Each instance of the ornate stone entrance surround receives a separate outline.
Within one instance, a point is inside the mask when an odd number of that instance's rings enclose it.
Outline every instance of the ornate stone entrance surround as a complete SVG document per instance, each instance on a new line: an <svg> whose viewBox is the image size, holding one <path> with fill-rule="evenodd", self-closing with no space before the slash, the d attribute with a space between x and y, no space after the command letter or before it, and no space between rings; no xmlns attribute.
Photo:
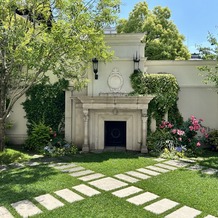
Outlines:
<svg viewBox="0 0 218 218"><path fill-rule="evenodd" d="M104 150L104 121L126 121L127 127L127 143L126 150L141 150L141 152L146 153L147 151L146 143L147 131L147 115L148 103L152 100L154 96L149 95L145 96L120 96L113 95L109 96L97 96L93 97L89 96L82 96L74 97L79 101L82 106L82 110L84 119L84 142L82 148L85 153L91 150Z"/></svg>

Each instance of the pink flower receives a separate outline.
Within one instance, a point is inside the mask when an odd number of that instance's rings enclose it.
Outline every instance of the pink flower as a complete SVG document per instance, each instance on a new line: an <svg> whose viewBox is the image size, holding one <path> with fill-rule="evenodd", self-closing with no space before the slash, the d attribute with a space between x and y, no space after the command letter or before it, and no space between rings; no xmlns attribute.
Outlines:
<svg viewBox="0 0 218 218"><path fill-rule="evenodd" d="M197 142L196 146L199 147L201 146L201 143L199 142Z"/></svg>
<svg viewBox="0 0 218 218"><path fill-rule="evenodd" d="M193 126L189 126L190 131L193 131L194 129L194 127Z"/></svg>
<svg viewBox="0 0 218 218"><path fill-rule="evenodd" d="M181 136L185 134L185 132L181 130L178 129L177 132L177 134Z"/></svg>
<svg viewBox="0 0 218 218"><path fill-rule="evenodd" d="M205 128L203 128L200 130L203 135L206 131Z"/></svg>
<svg viewBox="0 0 218 218"><path fill-rule="evenodd" d="M182 138L180 137L177 139L180 141L182 141Z"/></svg>
<svg viewBox="0 0 218 218"><path fill-rule="evenodd" d="M52 135L55 137L57 136L56 132Z"/></svg>
<svg viewBox="0 0 218 218"><path fill-rule="evenodd" d="M168 125L168 128L172 128L173 126L170 122Z"/></svg>
<svg viewBox="0 0 218 218"><path fill-rule="evenodd" d="M172 132L174 134L176 134L177 130L178 129L173 129Z"/></svg>

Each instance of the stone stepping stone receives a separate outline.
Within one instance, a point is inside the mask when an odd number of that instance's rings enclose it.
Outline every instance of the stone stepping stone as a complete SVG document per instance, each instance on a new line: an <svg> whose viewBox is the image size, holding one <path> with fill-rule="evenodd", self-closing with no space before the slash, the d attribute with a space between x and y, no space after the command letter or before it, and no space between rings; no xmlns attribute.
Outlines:
<svg viewBox="0 0 218 218"><path fill-rule="evenodd" d="M78 178L79 179L86 182L87 181L89 181L101 178L105 176L106 175L104 175L100 173L96 173L94 174L93 174L85 176Z"/></svg>
<svg viewBox="0 0 218 218"><path fill-rule="evenodd" d="M41 164L42 163L36 162L27 162L26 165L29 166L37 166Z"/></svg>
<svg viewBox="0 0 218 218"><path fill-rule="evenodd" d="M201 172L208 175L216 175L214 174L218 173L218 170L217 169L209 168L207 169L201 171Z"/></svg>
<svg viewBox="0 0 218 218"><path fill-rule="evenodd" d="M81 166L73 168L60 170L65 173L77 172L82 170L86 170L85 169L84 167L79 167Z"/></svg>
<svg viewBox="0 0 218 218"><path fill-rule="evenodd" d="M148 166L145 168L152 170L162 173L170 172L169 171L169 170L158 167L154 166Z"/></svg>
<svg viewBox="0 0 218 218"><path fill-rule="evenodd" d="M150 176L134 171L129 171L127 172L125 173L127 174L141 179L146 179L150 178Z"/></svg>
<svg viewBox="0 0 218 218"><path fill-rule="evenodd" d="M12 215L6 208L2 206L1 208L0 206L0 217L3 218L14 218L14 216L12 216Z"/></svg>
<svg viewBox="0 0 218 218"><path fill-rule="evenodd" d="M187 169L195 171L193 170L198 170L196 171L204 169L205 167L198 165L194 165L192 166L187 167Z"/></svg>
<svg viewBox="0 0 218 218"><path fill-rule="evenodd" d="M69 174L74 177L78 177L90 174L94 173L94 171L90 170L86 170L77 172Z"/></svg>
<svg viewBox="0 0 218 218"><path fill-rule="evenodd" d="M155 176L160 175L160 173L150 170L144 168L135 169L138 171L146 174L147 174L151 176Z"/></svg>
<svg viewBox="0 0 218 218"><path fill-rule="evenodd" d="M48 210L52 210L59 207L64 206L64 204L51 195L50 194L46 194L44 195L40 195L42 196L35 197L35 200L39 202L42 205Z"/></svg>
<svg viewBox="0 0 218 218"><path fill-rule="evenodd" d="M82 185L78 185L73 187L72 188L85 195L90 197L94 195L100 194L100 192L84 184L80 184Z"/></svg>
<svg viewBox="0 0 218 218"><path fill-rule="evenodd" d="M167 165L163 163L158 163L160 164L155 164L155 166L159 167L170 170L175 170L179 168L173 166Z"/></svg>
<svg viewBox="0 0 218 218"><path fill-rule="evenodd" d="M113 177L115 177L122 180L130 183L134 183L140 181L140 180L124 174L118 174Z"/></svg>
<svg viewBox="0 0 218 218"><path fill-rule="evenodd" d="M206 218L215 218L217 217L210 215L205 216L207 217L203 217Z"/></svg>
<svg viewBox="0 0 218 218"><path fill-rule="evenodd" d="M19 215L23 217L27 217L42 213L42 211L36 206L31 202L28 200L22 200L24 201L15 202L17 203L12 203L11 206L16 210Z"/></svg>
<svg viewBox="0 0 218 218"><path fill-rule="evenodd" d="M185 167L191 164L183 161L177 160L170 160L165 162L164 163L164 164L173 165L171 166L180 167Z"/></svg>
<svg viewBox="0 0 218 218"><path fill-rule="evenodd" d="M89 184L98 188L102 190L109 191L123 187L128 185L127 183L119 181L119 180L109 177L105 177L107 178L104 178L90 182L89 183Z"/></svg>
<svg viewBox="0 0 218 218"><path fill-rule="evenodd" d="M200 214L202 212L200 211L195 209L187 206L184 206L166 216L165 218L176 218L174 217L179 218L194 218Z"/></svg>
<svg viewBox="0 0 218 218"><path fill-rule="evenodd" d="M73 163L69 164L61 164L63 165L58 164L48 165L56 169L61 170L70 168L75 167L77 167L77 165Z"/></svg>
<svg viewBox="0 0 218 218"><path fill-rule="evenodd" d="M127 201L136 205L141 205L145 203L153 200L159 197L158 195L148 192L144 192L146 193L143 193L139 195L132 197L128 199L127 200Z"/></svg>
<svg viewBox="0 0 218 218"><path fill-rule="evenodd" d="M144 208L144 209L156 214L160 214L165 212L173 208L179 204L179 203L176 202L168 199L163 199L161 200L156 202L145 207Z"/></svg>
<svg viewBox="0 0 218 218"><path fill-rule="evenodd" d="M132 186L128 187L114 192L112 194L118 197L122 198L127 197L131 195L139 192L143 190L142 189Z"/></svg>
<svg viewBox="0 0 218 218"><path fill-rule="evenodd" d="M155 158L154 160L158 162L166 161L166 159L162 158Z"/></svg>
<svg viewBox="0 0 218 218"><path fill-rule="evenodd" d="M73 202L82 200L85 199L81 196L68 189L61 189L63 190L56 191L55 194L56 194L65 200L70 203L74 203Z"/></svg>

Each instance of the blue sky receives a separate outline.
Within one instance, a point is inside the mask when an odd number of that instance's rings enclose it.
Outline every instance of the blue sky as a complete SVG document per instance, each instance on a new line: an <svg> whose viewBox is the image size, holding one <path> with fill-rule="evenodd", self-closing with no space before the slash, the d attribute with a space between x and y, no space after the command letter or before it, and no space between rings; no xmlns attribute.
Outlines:
<svg viewBox="0 0 218 218"><path fill-rule="evenodd" d="M154 7L159 5L163 7L168 7L171 11L171 19L177 27L180 33L184 35L186 39L185 43L188 47L191 53L197 52L196 45L207 45L207 39L208 31L216 35L217 37L218 31L218 0L146 0L148 5L149 9L153 9ZM120 18L128 18L129 12L131 12L135 4L144 0L122 0L121 11Z"/></svg>

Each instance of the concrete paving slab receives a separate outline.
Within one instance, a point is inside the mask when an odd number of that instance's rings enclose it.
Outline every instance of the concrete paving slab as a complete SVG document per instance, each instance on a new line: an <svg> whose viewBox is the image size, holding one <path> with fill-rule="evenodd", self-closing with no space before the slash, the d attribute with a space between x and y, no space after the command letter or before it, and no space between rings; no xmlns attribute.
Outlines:
<svg viewBox="0 0 218 218"><path fill-rule="evenodd" d="M195 165L187 167L187 169L195 171L204 170L202 169L206 168L200 165Z"/></svg>
<svg viewBox="0 0 218 218"><path fill-rule="evenodd" d="M74 177L78 177L90 174L94 173L94 171L90 170L86 170L82 171L76 172L69 174Z"/></svg>
<svg viewBox="0 0 218 218"><path fill-rule="evenodd" d="M2 206L1 208L0 206L0 217L3 218L14 218L14 216L12 216L12 215L6 208Z"/></svg>
<svg viewBox="0 0 218 218"><path fill-rule="evenodd" d="M119 180L109 177L105 177L107 178L104 178L90 182L89 183L89 184L94 186L102 190L109 191L119 188L129 185L127 183L119 181Z"/></svg>
<svg viewBox="0 0 218 218"><path fill-rule="evenodd" d="M58 165L60 164L56 165L53 165L53 168L60 170L67 169L74 167L77 167L77 165L73 163L69 163L71 164L66 164Z"/></svg>
<svg viewBox="0 0 218 218"><path fill-rule="evenodd" d="M143 193L139 195L132 197L128 199L127 200L127 201L136 205L141 205L145 203L153 200L159 197L158 195L148 192L144 192L146 193Z"/></svg>
<svg viewBox="0 0 218 218"><path fill-rule="evenodd" d="M37 201L48 210L52 210L59 207L64 206L64 204L51 195L50 194L46 194L44 195L40 195L42 196L35 197L36 202Z"/></svg>
<svg viewBox="0 0 218 218"><path fill-rule="evenodd" d="M160 164L155 164L155 166L159 167L170 170L175 170L179 168L173 166L167 165L163 163L158 163Z"/></svg>
<svg viewBox="0 0 218 218"><path fill-rule="evenodd" d="M101 178L105 176L106 175L104 175L100 173L97 173L93 174L85 176L78 178L79 179L83 181L89 181Z"/></svg>
<svg viewBox="0 0 218 218"><path fill-rule="evenodd" d="M130 196L130 195L135 194L143 190L137 187L131 186L114 192L112 194L118 197L122 198Z"/></svg>
<svg viewBox="0 0 218 218"><path fill-rule="evenodd" d="M187 206L184 206L180 208L166 216L165 218L194 218L200 214L201 214L201 211L195 209Z"/></svg>
<svg viewBox="0 0 218 218"><path fill-rule="evenodd" d="M100 194L100 192L84 184L80 184L82 185L73 186L72 188L85 195L90 197L94 195Z"/></svg>
<svg viewBox="0 0 218 218"><path fill-rule="evenodd" d="M189 165L190 165L190 163L178 160L170 160L165 162L164 163L164 164L173 165L171 166L180 167L185 167Z"/></svg>
<svg viewBox="0 0 218 218"><path fill-rule="evenodd" d="M169 171L169 170L158 167L154 166L148 166L145 168L152 170L162 173L170 172Z"/></svg>
<svg viewBox="0 0 218 218"><path fill-rule="evenodd" d="M151 176L156 176L161 174L159 173L148 169L142 168L138 168L140 169L135 169L138 171L142 173L143 173L147 174Z"/></svg>
<svg viewBox="0 0 218 218"><path fill-rule="evenodd" d="M37 166L41 164L42 163L36 162L27 162L26 165L29 166Z"/></svg>
<svg viewBox="0 0 218 218"><path fill-rule="evenodd" d="M144 208L144 209L156 214L160 214L165 212L173 208L179 204L179 203L176 202L165 198L166 199L163 199L147 206L145 207Z"/></svg>
<svg viewBox="0 0 218 218"><path fill-rule="evenodd" d="M24 201L15 202L17 203L12 203L11 205L17 212L21 217L27 217L42 213L42 211L36 206L31 202L28 200L22 200Z"/></svg>
<svg viewBox="0 0 218 218"><path fill-rule="evenodd" d="M84 167L79 167L81 166L67 169L62 169L61 171L66 173L77 172L82 170L86 170L85 169Z"/></svg>
<svg viewBox="0 0 218 218"><path fill-rule="evenodd" d="M218 170L217 169L209 168L207 169L201 171L201 172L208 175L216 175L214 174L218 173Z"/></svg>
<svg viewBox="0 0 218 218"><path fill-rule="evenodd" d="M140 173L136 171L130 171L126 172L126 174L136 177L142 179L146 179L150 178L150 176Z"/></svg>
<svg viewBox="0 0 218 218"><path fill-rule="evenodd" d="M65 200L70 203L74 203L73 202L82 200L85 199L81 196L68 189L61 189L63 190L59 190L54 193L56 194Z"/></svg>
<svg viewBox="0 0 218 218"><path fill-rule="evenodd" d="M124 174L118 174L113 176L115 177L126 182L133 183L140 181L140 180Z"/></svg>

